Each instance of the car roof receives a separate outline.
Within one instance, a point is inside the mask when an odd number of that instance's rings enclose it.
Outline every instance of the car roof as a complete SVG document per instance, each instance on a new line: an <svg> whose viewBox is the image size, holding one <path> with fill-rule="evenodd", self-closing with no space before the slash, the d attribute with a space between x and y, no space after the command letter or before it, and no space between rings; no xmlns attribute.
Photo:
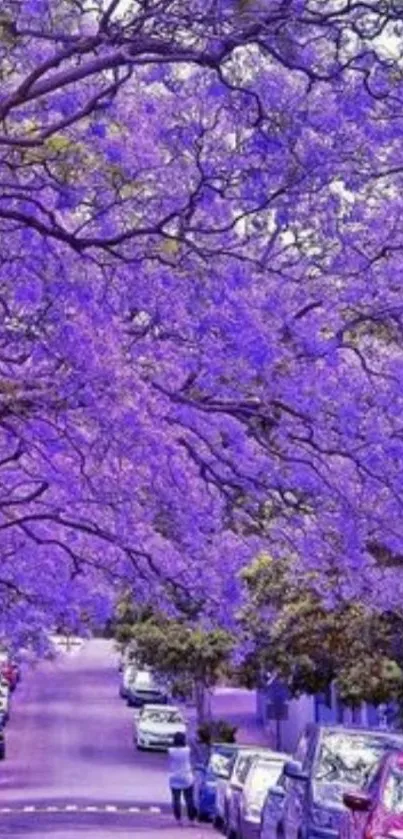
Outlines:
<svg viewBox="0 0 403 839"><path fill-rule="evenodd" d="M403 750L394 750L387 753L384 757L384 764L394 766L398 769L403 770Z"/></svg>
<svg viewBox="0 0 403 839"><path fill-rule="evenodd" d="M274 751L268 752L270 753L259 755L256 759L255 764L269 762L281 762L283 763L291 759L289 754Z"/></svg>
<svg viewBox="0 0 403 839"><path fill-rule="evenodd" d="M211 745L212 748L218 747L221 748L227 748L227 749L235 751L240 749L241 747L239 743L230 743L223 741L213 741Z"/></svg>
<svg viewBox="0 0 403 839"><path fill-rule="evenodd" d="M358 734L367 734L373 736L381 737L385 739L398 739L403 741L403 732L393 731L376 728L365 727L358 725L350 724L347 726L342 723L338 724L332 723L308 723L307 730L328 731L334 731L335 733Z"/></svg>
<svg viewBox="0 0 403 839"><path fill-rule="evenodd" d="M144 710L149 710L161 712L162 711L173 711L183 714L180 708L176 706L172 705L168 705L154 704L148 703L144 705Z"/></svg>
<svg viewBox="0 0 403 839"><path fill-rule="evenodd" d="M255 755L257 759L258 758L264 758L268 753L272 753L270 749L265 747L249 745L241 745L238 751L237 758L235 763L243 757L246 756L246 757Z"/></svg>

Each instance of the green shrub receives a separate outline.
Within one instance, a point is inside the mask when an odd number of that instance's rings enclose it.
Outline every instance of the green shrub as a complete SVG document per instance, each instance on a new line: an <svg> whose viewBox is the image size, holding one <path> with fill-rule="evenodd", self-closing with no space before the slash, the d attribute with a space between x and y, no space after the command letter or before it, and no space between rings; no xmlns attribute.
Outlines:
<svg viewBox="0 0 403 839"><path fill-rule="evenodd" d="M197 732L198 742L209 745L213 742L223 742L232 743L236 742L236 737L237 727L224 720L211 720L198 726Z"/></svg>

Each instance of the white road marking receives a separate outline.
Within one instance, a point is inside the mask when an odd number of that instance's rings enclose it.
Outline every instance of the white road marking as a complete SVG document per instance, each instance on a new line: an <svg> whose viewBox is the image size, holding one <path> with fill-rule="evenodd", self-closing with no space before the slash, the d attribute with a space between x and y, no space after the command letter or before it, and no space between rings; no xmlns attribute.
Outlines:
<svg viewBox="0 0 403 839"><path fill-rule="evenodd" d="M135 805L131 806L106 804L92 805L69 804L63 805L42 805L22 805L14 807L0 807L0 813L35 813L33 814L44 813L87 812L131 813L135 814L146 813L160 814L164 811L158 806L146 806L140 807Z"/></svg>

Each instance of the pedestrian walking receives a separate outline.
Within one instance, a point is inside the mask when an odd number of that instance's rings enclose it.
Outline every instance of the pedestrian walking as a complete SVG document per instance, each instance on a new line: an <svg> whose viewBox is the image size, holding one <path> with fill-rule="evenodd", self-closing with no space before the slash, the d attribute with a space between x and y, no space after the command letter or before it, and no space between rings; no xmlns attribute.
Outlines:
<svg viewBox="0 0 403 839"><path fill-rule="evenodd" d="M194 780L191 763L190 748L187 744L186 736L183 732L178 732L174 735L173 746L168 750L169 758L169 767L170 775L169 780L172 798L172 808L174 816L178 824L182 824L182 795L185 802L188 819L192 824L196 818L196 812L193 789L194 785Z"/></svg>

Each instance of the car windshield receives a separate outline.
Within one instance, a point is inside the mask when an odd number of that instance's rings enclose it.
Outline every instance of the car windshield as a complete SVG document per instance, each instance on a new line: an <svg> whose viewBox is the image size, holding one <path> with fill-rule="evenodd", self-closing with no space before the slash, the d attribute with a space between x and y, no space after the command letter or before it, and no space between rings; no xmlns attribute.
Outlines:
<svg viewBox="0 0 403 839"><path fill-rule="evenodd" d="M245 794L247 801L255 807L262 809L268 789L276 785L282 772L283 764L279 761L269 761L256 764L250 771L245 788Z"/></svg>
<svg viewBox="0 0 403 839"><path fill-rule="evenodd" d="M223 778L229 778L233 764L235 755L234 756L234 751L227 751L223 750L216 750L211 754L208 765L208 771Z"/></svg>
<svg viewBox="0 0 403 839"><path fill-rule="evenodd" d="M397 746L391 739L362 732L334 731L330 730L322 732L313 780L318 784L331 785L338 787L350 787L363 788L369 780L386 750Z"/></svg>
<svg viewBox="0 0 403 839"><path fill-rule="evenodd" d="M382 802L388 811L397 814L403 814L403 772L401 769L393 768L388 775L383 792Z"/></svg>
<svg viewBox="0 0 403 839"><path fill-rule="evenodd" d="M156 686L150 673L137 673L135 681L135 687L139 689L146 689L144 690L155 689Z"/></svg>
<svg viewBox="0 0 403 839"><path fill-rule="evenodd" d="M156 723L175 724L183 724L183 719L180 714L176 711L172 710L167 710L163 709L159 710L155 709L156 710L148 711L144 712L141 717L141 721Z"/></svg>

